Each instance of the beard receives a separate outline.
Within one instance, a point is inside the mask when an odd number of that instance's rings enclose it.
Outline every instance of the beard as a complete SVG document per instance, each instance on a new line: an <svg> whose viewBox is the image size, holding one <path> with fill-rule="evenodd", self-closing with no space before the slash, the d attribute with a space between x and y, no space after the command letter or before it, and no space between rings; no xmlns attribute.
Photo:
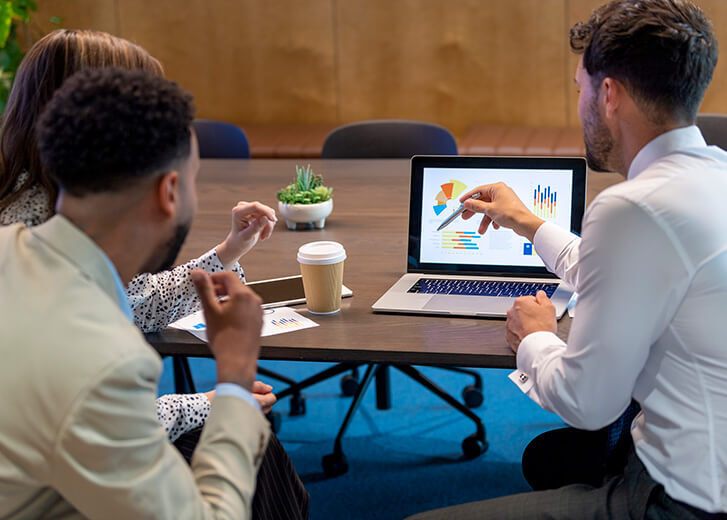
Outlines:
<svg viewBox="0 0 727 520"><path fill-rule="evenodd" d="M191 227L191 221L177 224L173 236L153 255L151 259L143 269L142 272L155 274L162 271L166 271L172 268Z"/></svg>
<svg viewBox="0 0 727 520"><path fill-rule="evenodd" d="M614 140L609 130L603 121L597 107L596 96L594 96L583 119L583 129L587 164L592 171L603 172L614 171L610 165L614 148Z"/></svg>

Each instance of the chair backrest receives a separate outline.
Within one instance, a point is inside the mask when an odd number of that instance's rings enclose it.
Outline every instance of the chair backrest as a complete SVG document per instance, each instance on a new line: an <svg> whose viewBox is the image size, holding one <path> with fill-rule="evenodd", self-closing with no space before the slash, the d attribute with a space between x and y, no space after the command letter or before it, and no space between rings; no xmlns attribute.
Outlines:
<svg viewBox="0 0 727 520"><path fill-rule="evenodd" d="M442 126L424 122L401 120L373 120L349 124L334 129L325 139L322 151L322 158L362 159L367 158L409 158L415 155L457 155L457 143L451 132Z"/></svg>
<svg viewBox="0 0 727 520"><path fill-rule="evenodd" d="M198 138L200 158L205 159L246 159L250 158L250 150L248 140L246 135L242 129L230 123L211 120L198 119L193 122L194 128Z"/></svg>
<svg viewBox="0 0 727 520"><path fill-rule="evenodd" d="M708 145L715 145L727 151L727 115L717 114L699 114L697 117L697 125L702 133Z"/></svg>

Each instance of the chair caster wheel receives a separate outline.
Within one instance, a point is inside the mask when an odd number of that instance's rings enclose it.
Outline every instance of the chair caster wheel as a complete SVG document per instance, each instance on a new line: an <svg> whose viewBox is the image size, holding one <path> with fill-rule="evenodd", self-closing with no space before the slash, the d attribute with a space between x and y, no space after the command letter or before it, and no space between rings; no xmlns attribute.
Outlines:
<svg viewBox="0 0 727 520"><path fill-rule="evenodd" d="M359 386L359 380L354 376L349 374L342 377L340 381L340 385L343 396L350 397L354 396L358 390Z"/></svg>
<svg viewBox="0 0 727 520"><path fill-rule="evenodd" d="M465 460L471 460L478 457L487 450L489 446L486 441L479 438L477 434L474 434L467 437L463 440L461 445Z"/></svg>
<svg viewBox="0 0 727 520"><path fill-rule="evenodd" d="M462 397L463 401L468 408L477 408L483 404L484 398L482 390L474 385L468 385L463 389L462 393Z"/></svg>
<svg viewBox="0 0 727 520"><path fill-rule="evenodd" d="M266 416L271 426L272 431L277 434L280 430L282 425L282 415L278 412L272 411Z"/></svg>
<svg viewBox="0 0 727 520"><path fill-rule="evenodd" d="M305 397L301 394L293 394L290 399L290 403L289 416L298 416L306 414L306 401Z"/></svg>
<svg viewBox="0 0 727 520"><path fill-rule="evenodd" d="M332 453L322 457L322 464L325 475L329 477L336 477L345 474L348 470L348 464L345 455L342 453Z"/></svg>

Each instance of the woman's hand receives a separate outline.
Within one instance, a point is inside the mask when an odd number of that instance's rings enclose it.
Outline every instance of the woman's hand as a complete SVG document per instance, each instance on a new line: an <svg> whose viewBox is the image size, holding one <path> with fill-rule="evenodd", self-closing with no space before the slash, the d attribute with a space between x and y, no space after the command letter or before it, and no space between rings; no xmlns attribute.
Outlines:
<svg viewBox="0 0 727 520"><path fill-rule="evenodd" d="M255 381L252 388L252 393L253 395L260 405L263 413L268 414L278 399L272 391L273 387L260 381Z"/></svg>
<svg viewBox="0 0 727 520"><path fill-rule="evenodd" d="M224 241L215 248L217 254L221 262L226 268L230 267L254 247L258 240L265 240L271 236L277 219L275 212L272 208L258 202L238 202L231 212L231 229Z"/></svg>
<svg viewBox="0 0 727 520"><path fill-rule="evenodd" d="M273 387L260 381L255 381L251 388L253 396L260 405L263 413L266 414L270 412L277 399L275 394L271 392ZM211 391L203 393L211 402L216 393L214 389Z"/></svg>

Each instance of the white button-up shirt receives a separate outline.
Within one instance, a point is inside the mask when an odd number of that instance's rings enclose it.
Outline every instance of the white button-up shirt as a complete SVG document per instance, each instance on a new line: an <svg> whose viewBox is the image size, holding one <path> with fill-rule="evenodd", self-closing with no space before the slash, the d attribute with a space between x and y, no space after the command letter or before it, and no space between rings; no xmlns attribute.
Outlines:
<svg viewBox="0 0 727 520"><path fill-rule="evenodd" d="M528 396L575 427L595 430L617 419L634 397L643 409L634 420L631 431L637 454L655 480L664 486L669 496L710 512L727 511L727 152L708 146L695 126L664 133L640 150L628 171L628 181L604 190L589 207L584 219L582 240L550 223L543 224L534 238L534 247L549 269L578 290L579 298L567 345L550 332L536 332L523 339L517 355L517 368L530 376Z"/></svg>

